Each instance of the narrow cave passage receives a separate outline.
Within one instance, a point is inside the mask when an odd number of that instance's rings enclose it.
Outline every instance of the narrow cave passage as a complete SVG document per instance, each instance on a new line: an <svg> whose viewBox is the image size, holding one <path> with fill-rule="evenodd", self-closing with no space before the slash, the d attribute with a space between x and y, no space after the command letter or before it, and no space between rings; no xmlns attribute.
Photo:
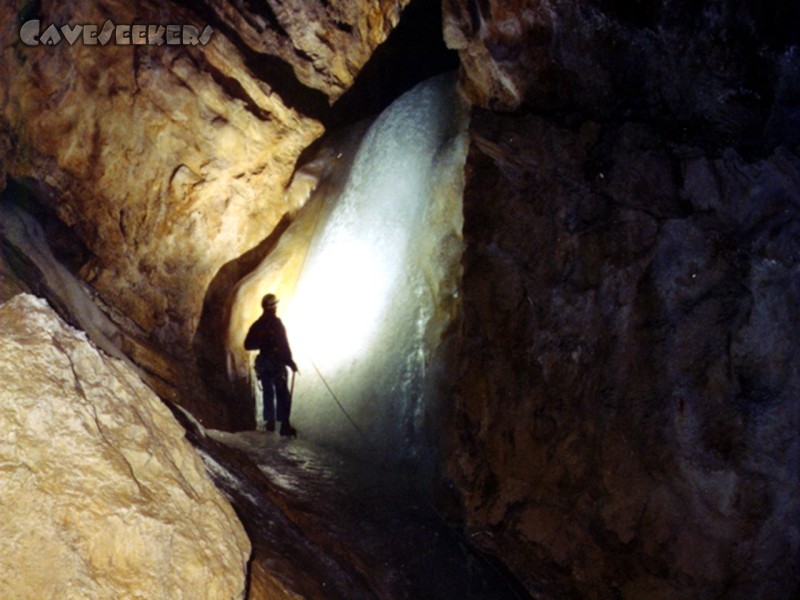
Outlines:
<svg viewBox="0 0 800 600"><path fill-rule="evenodd" d="M436 372L441 366L440 351L444 335L456 315L460 267L463 177L466 150L467 111L456 90L454 75L446 74L422 83L396 101L373 122L362 137L347 137L328 156L330 172L270 255L237 286L227 338L233 376L248 376L252 359L241 349L246 329L260 314L260 298L270 291L282 298L279 313L286 325L301 374L296 383L293 422L311 439L360 456L378 454L383 461L428 460L425 434L435 403Z"/></svg>
<svg viewBox="0 0 800 600"><path fill-rule="evenodd" d="M463 172L466 157L468 109L455 89L457 55L443 45L440 3L430 0L415 0L405 9L400 23L367 63L351 89L337 101L324 121L329 134L302 157L289 193L303 195L310 186L314 193L260 265L239 281L231 298L225 343L227 372L234 389L249 389L260 407L260 390L251 375L252 356L242 351L243 335L260 313L259 299L267 292L277 293L281 300L277 314L284 320L300 369L294 395L293 422L310 439L362 457L378 455L385 460L431 465L435 432L437 370L442 369L445 350L442 340L456 313L460 272Z"/></svg>
<svg viewBox="0 0 800 600"><path fill-rule="evenodd" d="M208 469L221 489L231 498L253 544L248 599L254 600L284 596L270 591L271 580L303 598L346 598L350 600L373 598L509 600L530 599L530 595L502 564L478 551L453 523L415 488L413 474L399 475L397 469L378 469L372 464L347 458L300 439L289 442L257 432L202 431L191 434ZM544 597L569 597L561 591L535 573ZM244 466L230 451L246 454L257 467Z"/></svg>
<svg viewBox="0 0 800 600"><path fill-rule="evenodd" d="M267 291L279 294L283 318L300 372L294 392L293 424L300 430L300 439L284 440L273 433L205 431L202 438L245 453L255 464L258 472L238 477L209 446L203 453L210 470L234 500L248 528L256 550L251 573L251 597L259 597L262 573L278 571L285 584L309 597L388 598L522 598L528 595L508 573L476 551L430 500L437 459L437 387L447 369L447 340L457 315L460 278L463 178L467 147L468 110L458 94L452 72L425 81L402 96L372 122L360 125L322 148L306 169L319 177L314 194L263 262L236 286L227 341L232 375L251 374L253 358L241 350L245 333L260 312L260 300Z"/></svg>
<svg viewBox="0 0 800 600"><path fill-rule="evenodd" d="M263 572L278 572L286 585L310 597L430 597L519 598L528 596L507 572L476 551L431 502L434 487L442 432L437 421L438 388L448 369L448 344L458 312L462 246L462 203L469 109L457 91L452 54L423 56L430 51L417 35L421 18L437 3L413 2L396 32L351 91L334 108L327 124L334 132L306 154L287 193L314 192L259 265L239 281L232 296L225 342L228 374L233 382L248 381L260 416L260 391L252 373L253 354L243 352L243 339L250 324L261 314L260 299L269 291L280 296L278 313L285 323L300 373L294 385L292 420L300 439L288 440L258 430L235 433L205 431L202 439L247 454L258 472L237 476L212 449L202 453L218 482L234 500L255 545L249 594L260 598ZM410 67L391 58L404 53L422 63ZM436 18L435 41L442 51L441 24Z"/></svg>

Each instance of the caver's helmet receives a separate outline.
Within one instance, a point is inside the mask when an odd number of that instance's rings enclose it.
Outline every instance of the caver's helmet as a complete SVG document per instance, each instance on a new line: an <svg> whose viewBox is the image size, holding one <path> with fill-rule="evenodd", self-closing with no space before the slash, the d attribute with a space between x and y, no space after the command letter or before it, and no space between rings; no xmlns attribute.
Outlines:
<svg viewBox="0 0 800 600"><path fill-rule="evenodd" d="M279 301L277 297L274 294L270 293L263 297L262 302L262 308L265 310L272 309L276 307Z"/></svg>

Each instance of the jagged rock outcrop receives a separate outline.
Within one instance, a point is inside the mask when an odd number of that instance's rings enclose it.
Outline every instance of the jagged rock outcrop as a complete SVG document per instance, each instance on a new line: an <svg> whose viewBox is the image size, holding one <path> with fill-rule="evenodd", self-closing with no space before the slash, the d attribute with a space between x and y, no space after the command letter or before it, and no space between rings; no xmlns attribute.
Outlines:
<svg viewBox="0 0 800 600"><path fill-rule="evenodd" d="M711 157L702 148L671 142L649 126L587 124L574 131L540 117L504 117L483 113L474 116L465 201L464 316L453 404L456 441L449 464L463 492L470 525L475 534L531 581L541 567L554 565L576 583L582 597L607 598L787 598L800 589L796 566L800 544L800 375L796 367L800 349L800 257L796 243L800 230L800 157L780 148L766 158L745 158L732 149Z"/></svg>
<svg viewBox="0 0 800 600"><path fill-rule="evenodd" d="M276 74L276 58L291 66L295 78L302 84L325 94L331 102L352 86L355 77L378 45L382 43L397 24L403 9L411 0L363 0L356 2L349 0L293 0L287 1L269 0L259 3L219 0L204 0L201 4L214 14L215 18L239 38L260 58L271 57L264 66L271 80Z"/></svg>
<svg viewBox="0 0 800 600"><path fill-rule="evenodd" d="M462 63L463 89L476 105L500 111L523 107L561 113L578 111L595 117L612 115L624 119L676 120L691 127L689 135L698 136L698 124L712 129L704 134L726 144L737 138L755 144L766 125L770 142L800 143L800 120L795 109L800 82L800 41L795 24L800 22L800 6L779 1L730 0L709 6L683 0L647 0L632 2L621 0L444 0L444 35L449 47L459 50Z"/></svg>
<svg viewBox="0 0 800 600"><path fill-rule="evenodd" d="M797 5L733 1L704 6L678 1L624 3L612 1L505 2L445 0L445 37L461 53L463 90L476 105L516 114L475 113L465 195L463 315L452 401L455 439L448 464L464 495L465 510L475 537L499 554L533 590L537 574L553 566L577 587L579 598L786 598L797 594L800 539L800 411L799 340L800 256L796 250L800 196L797 114L800 64Z"/></svg>
<svg viewBox="0 0 800 600"><path fill-rule="evenodd" d="M0 448L0 537L4 543L0 558L0 597L11 598L243 598L250 543L231 506L211 482L201 460L166 407L122 362L103 355L83 335L63 323L43 300L22 293L0 307L0 425L4 435Z"/></svg>
<svg viewBox="0 0 800 600"><path fill-rule="evenodd" d="M323 130L317 122L291 109L271 87L255 76L234 44L217 30L207 46L91 46L83 44L27 47L19 39L16 3L6 2L0 14L0 28L4 45L0 67L0 136L10 141L5 163L11 176L32 178L49 186L43 199L86 243L93 256L81 272L105 300L133 320L139 330L178 354L186 354L191 345L207 285L221 265L245 252L266 237L284 213L292 209L281 194L298 154ZM62 3L44 1L39 16L44 23L102 23L111 18L115 23L183 23L205 25L178 5L146 2Z"/></svg>

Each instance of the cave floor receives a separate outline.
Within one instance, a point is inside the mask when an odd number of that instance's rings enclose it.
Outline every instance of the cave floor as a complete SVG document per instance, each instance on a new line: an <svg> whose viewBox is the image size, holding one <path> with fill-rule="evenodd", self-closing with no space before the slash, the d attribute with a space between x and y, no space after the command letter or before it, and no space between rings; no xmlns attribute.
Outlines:
<svg viewBox="0 0 800 600"><path fill-rule="evenodd" d="M284 588L305 598L344 598L515 599L531 597L498 565L478 552L415 488L414 476L386 466L370 464L342 456L301 439L282 439L276 433L206 431L206 443L198 444L204 460L217 481L232 500L255 546L251 565L250 600L270 595L261 581L265 573L281 582ZM257 468L257 473L233 464L224 447L246 455Z"/></svg>

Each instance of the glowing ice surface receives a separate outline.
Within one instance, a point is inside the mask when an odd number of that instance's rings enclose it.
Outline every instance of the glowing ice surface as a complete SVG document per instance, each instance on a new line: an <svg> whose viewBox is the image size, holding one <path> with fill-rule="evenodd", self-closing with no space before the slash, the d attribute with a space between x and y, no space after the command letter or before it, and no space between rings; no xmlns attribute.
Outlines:
<svg viewBox="0 0 800 600"><path fill-rule="evenodd" d="M387 270L366 242L357 239L345 238L336 241L316 260L304 269L302 284L292 301L285 319L292 329L292 344L303 354L312 354L319 368L329 373L367 349L372 332L376 329L382 308L389 290L391 265Z"/></svg>
<svg viewBox="0 0 800 600"><path fill-rule="evenodd" d="M467 113L455 90L455 76L446 75L424 82L397 100L373 123L361 143L344 187L318 226L310 245L294 295L280 308L302 373L296 382L294 424L320 441L381 452L399 458L417 452L426 407L426 371L447 321L452 318L453 297L457 294L461 231L461 203L466 145Z"/></svg>

